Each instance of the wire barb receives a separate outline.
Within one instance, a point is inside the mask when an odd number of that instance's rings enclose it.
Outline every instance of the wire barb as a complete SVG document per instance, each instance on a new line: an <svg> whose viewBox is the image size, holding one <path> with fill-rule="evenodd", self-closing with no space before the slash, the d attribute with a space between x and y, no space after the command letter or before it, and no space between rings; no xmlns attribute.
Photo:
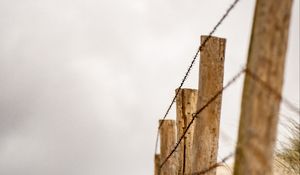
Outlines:
<svg viewBox="0 0 300 175"><path fill-rule="evenodd" d="M157 153L158 141L159 134L159 130L163 124L165 119L169 113L172 107L175 102L179 92L186 80L197 58L200 52L201 51L202 51L205 46L206 42L207 43L218 28L226 18L239 1L240 0L235 0L226 11L212 30L206 38L201 44L198 48L198 49L194 56L190 65L181 82L179 87L177 88L178 90L172 100L159 126L157 132L155 147L155 153Z"/></svg>
<svg viewBox="0 0 300 175"><path fill-rule="evenodd" d="M225 90L235 82L245 71L245 69L243 69L235 75L227 84L216 93L213 97L208 100L208 102L203 105L197 112L192 114L193 118L192 119L189 123L178 141L175 146L166 158L162 162L159 168L161 169L165 164L168 160L174 153L183 139L196 118L197 118L199 114L213 102L214 102L214 100L218 98L219 94L220 96L224 90Z"/></svg>

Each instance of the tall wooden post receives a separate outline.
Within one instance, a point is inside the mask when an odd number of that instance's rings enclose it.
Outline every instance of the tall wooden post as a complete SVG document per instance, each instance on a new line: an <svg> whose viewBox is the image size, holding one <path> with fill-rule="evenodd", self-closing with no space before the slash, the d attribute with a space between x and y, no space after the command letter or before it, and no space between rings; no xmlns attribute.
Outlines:
<svg viewBox="0 0 300 175"><path fill-rule="evenodd" d="M269 91L253 78L252 73L258 77L279 93L281 93L284 73L285 57L287 46L290 17L291 15L292 0L257 0L253 25L251 40L248 56L247 70L252 74L247 73L245 78L242 103L241 108L241 116L240 120L238 141L236 151L234 175L272 175L273 151L276 135L278 116L280 105L280 100Z"/></svg>
<svg viewBox="0 0 300 175"><path fill-rule="evenodd" d="M161 163L167 158L167 157L170 153L174 147L176 143L176 125L175 120L164 120L164 121L160 129L160 149L161 159L160 157ZM178 165L177 160L177 156L176 151L168 160L160 170L160 175L177 175L177 167ZM160 120L160 124L163 121L163 120Z"/></svg>
<svg viewBox="0 0 300 175"><path fill-rule="evenodd" d="M176 120L177 130L177 142L179 139L183 134L187 127L187 126L191 121L193 117L192 114L196 112L197 102L197 90L193 89L180 89L179 93L177 88L176 93L178 92L178 94L176 100L176 110L177 116ZM180 144L178 148L178 174L182 175L183 174L191 174L192 166L192 151L193 129L193 124L189 129L184 138Z"/></svg>
<svg viewBox="0 0 300 175"><path fill-rule="evenodd" d="M192 171L193 173L197 172L202 171L215 164L217 161L218 141L219 137L219 128L221 108L221 103L222 99L221 95L197 116L194 130L193 149L193 160ZM203 106L222 88L223 84L224 63L225 53L225 48L226 40L222 38L213 37L210 38L201 52L200 67L200 72L199 81L197 109L199 109ZM204 174L206 175L213 175L217 174L215 169ZM202 43L207 36L201 36Z"/></svg>

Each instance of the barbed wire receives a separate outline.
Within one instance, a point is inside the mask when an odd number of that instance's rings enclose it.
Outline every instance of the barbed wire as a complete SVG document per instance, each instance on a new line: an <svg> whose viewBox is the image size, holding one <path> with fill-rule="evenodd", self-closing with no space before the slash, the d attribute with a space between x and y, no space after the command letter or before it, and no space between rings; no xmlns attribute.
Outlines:
<svg viewBox="0 0 300 175"><path fill-rule="evenodd" d="M287 103L288 106L292 109L296 111L298 111L298 109L291 104L287 99L283 98L283 96L267 84L256 75L246 68L244 68L234 76L225 86L216 93L213 97L209 99L209 101L202 106L197 112L192 114L192 118L181 136L170 153L168 155L161 164L159 168L161 169L169 159L175 152L181 142L185 136L187 132L193 123L194 121L202 111L210 105L214 100L218 98L218 96L222 94L224 90L225 90L230 86L244 73L248 74L249 75L257 82L261 84L274 95L276 95L277 98L281 99L285 99L285 101L281 101Z"/></svg>
<svg viewBox="0 0 300 175"><path fill-rule="evenodd" d="M196 112L192 114L192 118L172 150L166 157L159 166L159 173L166 163L176 151L182 141L196 118L198 118L198 115L205 109L213 102L230 86L244 73L248 75L256 82L260 84L267 90L277 98L290 109L295 112L299 115L300 111L298 107L282 96L282 94L278 92L266 82L250 70L248 68L244 68L239 72L222 88L206 103ZM218 22L214 27L209 34L200 45L197 50L178 88L176 92L161 121L158 127L156 138L155 149L155 153L157 153L158 144L159 136L159 131L162 126L172 107L175 102L178 95L180 91L188 77L193 66L199 54L203 49L208 41L210 40L212 36L228 15L240 0L235 0L226 11ZM221 162L218 162L207 168L201 171L192 173L189 175L197 175L204 174L215 169L223 164L227 165L226 161L235 154L231 154L224 158Z"/></svg>
<svg viewBox="0 0 300 175"><path fill-rule="evenodd" d="M230 86L244 73L246 69L244 68L234 76L226 85L217 92L214 96L209 99L207 103L206 103L196 112L192 114L192 118L190 122L189 123L181 136L176 144L172 150L164 160L161 164L159 168L161 169L169 159L174 153L185 136L187 132L193 123L194 121L202 111L206 108L220 96L218 95L221 95L224 90L225 90Z"/></svg>
<svg viewBox="0 0 300 175"><path fill-rule="evenodd" d="M222 164L226 164L226 161L230 158L234 156L234 154L232 153L230 154L224 158L219 162L216 163L212 165L208 168L200 171L199 172L195 172L188 175L200 175L205 174L217 168L218 167L224 165Z"/></svg>
<svg viewBox="0 0 300 175"><path fill-rule="evenodd" d="M192 174L186 174L189 175L202 175L207 173L221 166L227 166L229 169L229 167L226 162L229 159L235 155L235 153L232 153L230 154L222 159L222 160L216 163L205 169L198 172L190 173ZM278 166L280 166L286 170L287 171L291 173L295 172L285 163L283 162L285 161L281 160L277 157L273 160L279 164ZM280 152L278 150L276 151L276 148L275 151L275 152ZM246 69L245 72L247 73ZM280 113L279 115L281 115Z"/></svg>
<svg viewBox="0 0 300 175"><path fill-rule="evenodd" d="M212 165L204 170L198 171L200 172L196 172L189 174L186 175L200 175L205 174L221 166L225 166L226 168L226 165L228 169L230 169L232 175L232 171L226 162L229 159L235 155L235 153L231 153L225 157L220 161ZM283 168L287 171L293 173L293 171L290 167L277 157L273 160L276 162ZM275 151L275 152L280 152L278 150L276 151L276 148ZM281 115L280 113L279 115Z"/></svg>
<svg viewBox="0 0 300 175"><path fill-rule="evenodd" d="M230 174L233 174L233 171L232 168L227 164L226 161L223 162L225 169L230 172ZM224 158L223 159L221 159L223 161L224 160ZM226 158L226 157L225 157Z"/></svg>
<svg viewBox="0 0 300 175"><path fill-rule="evenodd" d="M275 97L279 99L284 104L293 111L299 115L300 113L300 109L287 99L286 98L282 96L282 94L278 92L266 82L261 79L261 78L248 68L245 70L247 75L248 75L255 81L261 84L262 86L263 87L274 95L275 95Z"/></svg>
<svg viewBox="0 0 300 175"><path fill-rule="evenodd" d="M172 107L175 102L180 90L184 84L195 62L200 52L201 51L202 51L205 46L205 45L210 39L215 32L225 19L232 10L240 0L235 0L226 11L212 30L206 38L200 45L192 60L191 64L189 66L187 71L184 76L184 77L181 82L179 87L177 88L178 90L172 100L163 118L161 123L160 123L157 131L155 147L155 153L157 153L158 142L159 136L159 130L163 124L165 119L169 113Z"/></svg>

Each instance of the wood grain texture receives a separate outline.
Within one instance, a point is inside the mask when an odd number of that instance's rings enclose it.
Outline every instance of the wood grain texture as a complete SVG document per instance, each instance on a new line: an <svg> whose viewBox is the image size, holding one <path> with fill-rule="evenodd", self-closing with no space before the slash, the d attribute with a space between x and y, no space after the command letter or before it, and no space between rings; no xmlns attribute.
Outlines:
<svg viewBox="0 0 300 175"><path fill-rule="evenodd" d="M177 131L177 142L181 136L182 136L184 131L186 130L188 123L190 123L193 117L192 114L196 112L197 105L198 91L194 89L180 89L179 93L177 88L176 93L178 92L178 94L176 100L176 111L177 115L176 119ZM177 149L178 149L177 154L178 152L178 174L182 175L183 173L186 174L190 174L192 169L192 149L193 137L194 125L192 125L189 129L184 138Z"/></svg>
<svg viewBox="0 0 300 175"><path fill-rule="evenodd" d="M154 161L154 175L159 175L160 160L160 154L155 154Z"/></svg>
<svg viewBox="0 0 300 175"><path fill-rule="evenodd" d="M192 169L193 173L202 171L213 165L217 162L217 154L218 148L219 130L221 107L222 97L221 95L212 103L198 115L195 121L194 133L193 146L193 158ZM201 52L199 80L197 109L199 109L207 103L209 99L213 97L223 86L224 61L225 55L225 48L226 40L222 38L212 37L206 44L204 48ZM213 175L217 174L215 169L204 174L206 175ZM202 36L201 41L203 42L207 36Z"/></svg>
<svg viewBox="0 0 300 175"><path fill-rule="evenodd" d="M273 95L256 81L248 74L246 74L244 85L241 109L241 116L240 120L238 142L236 152L234 172L235 175L272 175L273 152L276 136L279 108L280 110L280 99ZM289 26L291 13L292 0L257 0L254 19L250 46L248 56L247 69L258 76L261 80L265 82L280 94L282 90L284 72L285 58L287 47Z"/></svg>
<svg viewBox="0 0 300 175"><path fill-rule="evenodd" d="M175 120L164 120L164 121L160 129L160 150L161 158L160 163L162 163L170 153L174 147L176 143L177 140L176 135L176 124ZM177 169L178 165L177 158L177 153L175 152L168 160L161 169L160 171L160 175L177 175ZM160 124L163 121L163 120L160 120Z"/></svg>

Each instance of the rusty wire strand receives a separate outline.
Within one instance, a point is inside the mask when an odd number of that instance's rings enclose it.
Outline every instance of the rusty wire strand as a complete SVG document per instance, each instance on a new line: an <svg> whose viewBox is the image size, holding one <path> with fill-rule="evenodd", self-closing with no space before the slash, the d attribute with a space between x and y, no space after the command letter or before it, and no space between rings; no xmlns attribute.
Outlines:
<svg viewBox="0 0 300 175"><path fill-rule="evenodd" d="M170 111L172 107L175 102L179 92L186 80L197 58L200 52L205 46L205 45L210 39L217 29L222 23L231 11L236 5L239 1L240 0L235 0L226 11L212 30L203 42L202 42L194 56L190 65L181 82L179 87L177 88L178 90L172 100L163 118L161 123L159 125L157 132L155 147L155 153L157 153L158 142L159 136L159 130L164 122L165 117L166 118Z"/></svg>
<svg viewBox="0 0 300 175"><path fill-rule="evenodd" d="M235 82L245 71L245 69L243 69L235 75L226 85L217 92L214 96L209 99L207 103L206 103L196 112L192 114L193 118L192 119L189 123L181 136L175 146L169 154L164 160L161 164L159 168L161 169L176 150L181 142L185 136L189 128L190 128L194 121L202 111L208 107L211 103L221 95L224 90L225 90Z"/></svg>
<svg viewBox="0 0 300 175"><path fill-rule="evenodd" d="M231 85L244 73L248 74L250 76L257 82L261 84L268 90L278 98L281 99L285 99L285 101L281 101L290 107L292 109L297 112L300 110L296 108L298 107L293 106L287 99L283 98L281 94L276 91L262 80L256 75L246 68L244 68L237 74L221 89L211 98L210 98L208 102L200 108L197 112L192 114L193 118L192 119L184 131L182 135L178 141L175 146L169 154L161 164L160 166L160 170L168 160L175 152L181 142L186 134L189 128L190 128L194 121L202 111L212 103L218 96L222 94L222 92L228 88Z"/></svg>
<svg viewBox="0 0 300 175"><path fill-rule="evenodd" d="M232 174L233 174L233 170L232 169L226 162L225 160L223 163L225 165L223 165L226 169L228 171ZM223 160L223 159L222 158L222 160Z"/></svg>
<svg viewBox="0 0 300 175"><path fill-rule="evenodd" d="M261 78L248 68L245 70L247 75L248 75L255 81L262 85L262 87L263 87L270 92L284 104L293 111L299 115L300 115L300 109L287 99L283 97L281 93L278 92L266 82L263 80Z"/></svg>
<svg viewBox="0 0 300 175"><path fill-rule="evenodd" d="M221 161L216 163L212 165L208 168L198 172L192 173L190 174L193 175L199 175L206 174L206 173L211 171L215 169L220 166L221 166L226 163L226 161L234 155L232 152L231 154L230 154L222 159Z"/></svg>

